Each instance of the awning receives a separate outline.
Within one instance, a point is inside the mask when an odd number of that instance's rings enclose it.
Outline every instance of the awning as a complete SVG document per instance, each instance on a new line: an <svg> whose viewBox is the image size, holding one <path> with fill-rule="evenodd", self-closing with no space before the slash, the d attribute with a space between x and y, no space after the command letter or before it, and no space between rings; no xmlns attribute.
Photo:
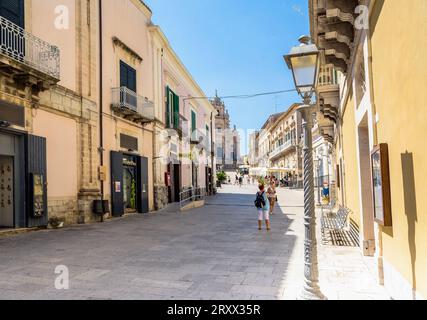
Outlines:
<svg viewBox="0 0 427 320"><path fill-rule="evenodd" d="M296 171L293 169L282 167L271 167L273 168L268 168L267 170L268 172L277 173L284 173Z"/></svg>
<svg viewBox="0 0 427 320"><path fill-rule="evenodd" d="M263 176L267 175L267 168L263 167L256 167L254 168L250 168L249 171L250 175L255 176Z"/></svg>

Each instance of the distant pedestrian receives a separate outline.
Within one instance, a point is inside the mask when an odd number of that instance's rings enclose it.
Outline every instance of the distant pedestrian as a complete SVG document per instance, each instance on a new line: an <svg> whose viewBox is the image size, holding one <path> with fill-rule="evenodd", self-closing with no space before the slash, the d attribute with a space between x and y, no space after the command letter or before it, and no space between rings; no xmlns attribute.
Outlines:
<svg viewBox="0 0 427 320"><path fill-rule="evenodd" d="M239 182L239 186L242 187L243 182L243 178L244 177L240 176L238 182Z"/></svg>
<svg viewBox="0 0 427 320"><path fill-rule="evenodd" d="M259 190L256 195L255 205L258 211L258 228L261 232L262 228L262 224L263 220L265 220L267 231L270 231L270 219L269 217L270 205L269 201L265 192L265 186L262 184L259 185Z"/></svg>
<svg viewBox="0 0 427 320"><path fill-rule="evenodd" d="M270 184L270 185L267 191L267 197L270 203L270 214L274 214L274 211L275 205L277 201L277 195L276 186L275 182L271 181Z"/></svg>

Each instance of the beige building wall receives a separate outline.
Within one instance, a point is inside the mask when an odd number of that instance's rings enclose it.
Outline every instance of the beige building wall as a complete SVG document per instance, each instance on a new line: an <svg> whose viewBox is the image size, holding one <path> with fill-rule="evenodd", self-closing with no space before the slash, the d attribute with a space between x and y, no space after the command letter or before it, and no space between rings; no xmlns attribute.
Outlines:
<svg viewBox="0 0 427 320"><path fill-rule="evenodd" d="M116 0L114 1L104 1L102 10L103 18L103 105L104 141L104 164L107 169L107 176L104 182L104 193L106 199L111 199L111 174L110 157L111 151L129 151L120 148L120 134L122 133L138 139L138 154L148 158L149 166L148 170L149 176L149 209L154 210L153 170L152 163L153 159L152 140L153 124L141 125L125 119L114 113L111 107L114 98L112 92L113 88L120 88L120 60L136 70L137 95L148 98L151 102L154 98L153 73L153 59L151 43L149 36L148 25L151 20L151 13L140 1L132 0ZM126 21L126 23L116 23L119 21Z"/></svg>
<svg viewBox="0 0 427 320"><path fill-rule="evenodd" d="M97 74L97 2L77 0L47 0L43 1L25 0L25 27L26 31L48 43L57 46L60 51L60 81L56 85L34 97L33 108L28 105L26 123L27 132L47 138L47 172L49 216L63 218L67 224L93 221L91 205L93 199L99 197L99 182L97 173L99 162L97 149L98 143Z"/></svg>
<svg viewBox="0 0 427 320"><path fill-rule="evenodd" d="M157 82L154 88L154 99L156 108L154 141L154 154L156 158L154 168L154 186L156 197L155 208L161 208L168 204L168 190L166 186L165 175L168 170L168 162L172 152L181 162L181 185L177 188L182 189L192 187L192 160L199 164L198 173L198 186L203 188L206 184L205 167L212 167L212 159L207 148L203 148L203 152L193 152L195 147L189 144L189 137L191 126L191 110L196 113L196 126L200 134L205 134L207 124L213 135L213 142L216 138L211 119L214 109L207 99L192 99L192 97L205 97L204 93L176 54L159 26L153 25L149 27L153 50L153 62L154 78ZM180 115L187 120L183 125L184 139L180 139L177 134L171 134L166 127L166 87L170 88L179 98ZM213 174L215 175L215 160L214 162Z"/></svg>

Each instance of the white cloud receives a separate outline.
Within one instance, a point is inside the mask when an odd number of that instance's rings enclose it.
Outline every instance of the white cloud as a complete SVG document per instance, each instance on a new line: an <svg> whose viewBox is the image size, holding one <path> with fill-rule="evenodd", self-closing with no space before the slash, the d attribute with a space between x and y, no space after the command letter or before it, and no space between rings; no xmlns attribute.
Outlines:
<svg viewBox="0 0 427 320"><path fill-rule="evenodd" d="M304 14L302 10L301 6L297 5L293 5L292 8L292 10L302 16L304 16Z"/></svg>

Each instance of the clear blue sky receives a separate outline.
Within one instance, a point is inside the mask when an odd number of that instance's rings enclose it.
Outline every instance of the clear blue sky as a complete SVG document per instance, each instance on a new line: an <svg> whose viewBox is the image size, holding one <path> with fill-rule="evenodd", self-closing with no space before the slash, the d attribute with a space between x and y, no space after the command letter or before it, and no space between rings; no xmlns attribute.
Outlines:
<svg viewBox="0 0 427 320"><path fill-rule="evenodd" d="M308 0L145 0L153 12L153 23L160 25L174 49L207 96L214 96L216 88L221 96L225 96L286 90L294 88L291 74L285 65L282 56L289 52L290 48L298 43L297 39L300 35L309 33L308 9ZM284 111L293 103L301 101L295 93L286 93L277 95L240 100L232 99L225 100L233 125L245 130L259 129L272 113ZM247 153L245 139L242 143L242 154Z"/></svg>

